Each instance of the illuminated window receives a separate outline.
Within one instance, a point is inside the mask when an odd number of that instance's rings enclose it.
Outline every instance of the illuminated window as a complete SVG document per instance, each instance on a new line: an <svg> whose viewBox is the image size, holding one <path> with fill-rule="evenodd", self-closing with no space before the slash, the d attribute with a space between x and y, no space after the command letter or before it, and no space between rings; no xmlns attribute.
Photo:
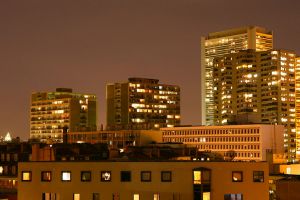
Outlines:
<svg viewBox="0 0 300 200"><path fill-rule="evenodd" d="M224 196L224 200L243 200L243 195L241 194L225 194Z"/></svg>
<svg viewBox="0 0 300 200"><path fill-rule="evenodd" d="M52 178L52 176L51 171L42 171L41 174L41 181L46 182L50 182Z"/></svg>
<svg viewBox="0 0 300 200"><path fill-rule="evenodd" d="M111 171L101 171L101 181L104 182L110 182L111 180Z"/></svg>
<svg viewBox="0 0 300 200"><path fill-rule="evenodd" d="M121 182L130 182L131 180L131 172L129 171L122 171L120 172Z"/></svg>
<svg viewBox="0 0 300 200"><path fill-rule="evenodd" d="M59 200L60 198L59 199L59 194L53 193L42 193L42 200Z"/></svg>
<svg viewBox="0 0 300 200"><path fill-rule="evenodd" d="M232 174L232 182L242 182L243 180L243 172L241 171L233 171Z"/></svg>
<svg viewBox="0 0 300 200"><path fill-rule="evenodd" d="M253 171L253 182L264 182L264 171Z"/></svg>
<svg viewBox="0 0 300 200"><path fill-rule="evenodd" d="M0 166L0 176L2 174L4 170L3 166Z"/></svg>
<svg viewBox="0 0 300 200"><path fill-rule="evenodd" d="M195 171L193 172L194 174L194 184L201 184L201 171Z"/></svg>
<svg viewBox="0 0 300 200"><path fill-rule="evenodd" d="M161 174L161 181L164 182L171 182L172 180L172 172L170 171L162 171Z"/></svg>
<svg viewBox="0 0 300 200"><path fill-rule="evenodd" d="M160 200L160 195L157 193L153 195L153 200Z"/></svg>
<svg viewBox="0 0 300 200"><path fill-rule="evenodd" d="M22 171L22 181L26 181L25 182L27 181L28 182L32 180L32 172L30 171Z"/></svg>
<svg viewBox="0 0 300 200"><path fill-rule="evenodd" d="M144 182L150 182L151 180L151 171L141 171L141 181Z"/></svg>
<svg viewBox="0 0 300 200"><path fill-rule="evenodd" d="M134 194L133 196L133 200L139 200L140 198L139 199L139 194Z"/></svg>
<svg viewBox="0 0 300 200"><path fill-rule="evenodd" d="M201 199L206 200L210 200L210 192L203 192L203 196L202 194L203 198Z"/></svg>
<svg viewBox="0 0 300 200"><path fill-rule="evenodd" d="M69 171L62 171L61 174L61 180L64 181L71 181L71 172Z"/></svg>
<svg viewBox="0 0 300 200"><path fill-rule="evenodd" d="M76 193L74 193L73 196L73 200L80 200L80 194Z"/></svg>
<svg viewBox="0 0 300 200"><path fill-rule="evenodd" d="M91 180L91 172L89 171L82 171L81 174L81 181L86 182L92 181Z"/></svg>

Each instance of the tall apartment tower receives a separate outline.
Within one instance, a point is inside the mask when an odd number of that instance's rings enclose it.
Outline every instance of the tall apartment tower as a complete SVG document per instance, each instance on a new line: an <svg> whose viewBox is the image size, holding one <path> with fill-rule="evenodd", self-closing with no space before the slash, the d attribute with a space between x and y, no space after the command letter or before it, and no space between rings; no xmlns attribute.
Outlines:
<svg viewBox="0 0 300 200"><path fill-rule="evenodd" d="M300 158L300 57L298 57L296 58L295 69L295 102L296 100L295 107L295 111L296 119L295 117L296 123L296 154L297 158Z"/></svg>
<svg viewBox="0 0 300 200"><path fill-rule="evenodd" d="M96 95L72 93L72 89L66 88L57 88L55 92L36 92L32 94L31 99L30 124L30 138L36 138L42 141L46 141L47 139L51 139L56 142L62 142L63 138L63 132L67 130L71 132L80 131L96 131Z"/></svg>
<svg viewBox="0 0 300 200"><path fill-rule="evenodd" d="M295 114L295 66L296 56L295 52L283 50L271 50L258 52L254 50L245 50L237 53L230 54L214 59L213 64L213 88L214 110L214 123L218 125L240 123L247 124L251 123L278 124L285 126L284 141L285 153L291 161L296 157L296 137Z"/></svg>
<svg viewBox="0 0 300 200"><path fill-rule="evenodd" d="M158 79L134 78L129 78L127 82L107 84L106 88L107 114L107 130L126 129L158 129L162 127L172 127L176 125L180 125L180 86L160 84Z"/></svg>
<svg viewBox="0 0 300 200"><path fill-rule="evenodd" d="M259 51L264 51L273 49L273 36L272 32L260 27L254 26L248 26L239 28L226 30L219 32L209 33L208 36L201 38L201 94L202 96L201 101L201 105L202 125L213 125L214 120L213 117L213 111L214 107L213 104L213 88L212 84L213 82L212 78L213 68L213 59L216 57L220 57L230 53L235 53L241 50L252 49Z"/></svg>

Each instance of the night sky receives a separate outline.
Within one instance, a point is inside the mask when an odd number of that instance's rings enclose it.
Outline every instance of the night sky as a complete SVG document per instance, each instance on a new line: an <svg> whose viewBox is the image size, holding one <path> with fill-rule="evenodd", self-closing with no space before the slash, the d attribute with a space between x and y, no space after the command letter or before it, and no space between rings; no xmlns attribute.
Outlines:
<svg viewBox="0 0 300 200"><path fill-rule="evenodd" d="M35 91L53 91L58 87L71 87L75 92L84 93L95 93L98 98L98 124L105 124L105 87L106 83L125 80L129 77L157 78L162 83L179 85L181 89L181 104L182 124L200 125L200 37L216 31L248 25L258 25L274 31L274 48L294 50L300 55L300 23L300 0L166 0L35 0L0 0L0 74L1 78L0 91L0 135L4 135L9 131L14 137L19 136L23 139L29 138L29 120L30 94Z"/></svg>

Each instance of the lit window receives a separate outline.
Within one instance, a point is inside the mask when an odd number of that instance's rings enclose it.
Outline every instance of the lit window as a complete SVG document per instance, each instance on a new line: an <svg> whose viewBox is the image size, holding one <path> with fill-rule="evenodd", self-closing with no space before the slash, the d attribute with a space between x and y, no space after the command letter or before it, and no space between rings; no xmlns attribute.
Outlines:
<svg viewBox="0 0 300 200"><path fill-rule="evenodd" d="M194 171L194 184L201 184L201 171Z"/></svg>
<svg viewBox="0 0 300 200"><path fill-rule="evenodd" d="M92 181L91 180L91 172L89 171L82 171L81 174L81 181L86 182Z"/></svg>
<svg viewBox="0 0 300 200"><path fill-rule="evenodd" d="M3 166L0 166L0 176L2 174L4 170Z"/></svg>
<svg viewBox="0 0 300 200"><path fill-rule="evenodd" d="M203 196L202 194L203 198L201 199L206 200L210 200L210 192L203 192Z"/></svg>
<svg viewBox="0 0 300 200"><path fill-rule="evenodd" d="M159 194L154 194L153 199L154 200L160 200L160 198Z"/></svg>
<svg viewBox="0 0 300 200"><path fill-rule="evenodd" d="M111 171L101 171L101 181L103 182L107 182L111 181Z"/></svg>
<svg viewBox="0 0 300 200"><path fill-rule="evenodd" d="M139 199L139 194L134 194L133 196L133 200L139 200L140 198Z"/></svg>
<svg viewBox="0 0 300 200"><path fill-rule="evenodd" d="M80 200L80 194L76 193L74 194L73 195L73 200Z"/></svg>
<svg viewBox="0 0 300 200"><path fill-rule="evenodd" d="M243 200L243 195L241 194L225 194L224 196L224 200Z"/></svg>
<svg viewBox="0 0 300 200"><path fill-rule="evenodd" d="M59 194L53 193L42 193L42 200L59 200L60 198L59 199Z"/></svg>
<svg viewBox="0 0 300 200"><path fill-rule="evenodd" d="M69 171L62 171L61 176L61 180L64 181L71 181L71 172Z"/></svg>
<svg viewBox="0 0 300 200"><path fill-rule="evenodd" d="M232 182L242 182L243 180L243 172L241 171L233 171L232 174Z"/></svg>
<svg viewBox="0 0 300 200"><path fill-rule="evenodd" d="M264 182L264 171L253 171L253 182Z"/></svg>
<svg viewBox="0 0 300 200"><path fill-rule="evenodd" d="M121 178L121 182L130 182L131 180L131 172L129 171L121 171L120 174Z"/></svg>
<svg viewBox="0 0 300 200"><path fill-rule="evenodd" d="M172 180L172 172L170 171L162 171L161 174L161 181L164 182L171 182Z"/></svg>
<svg viewBox="0 0 300 200"><path fill-rule="evenodd" d="M41 174L41 181L46 182L50 182L52 178L52 176L51 171L42 171Z"/></svg>
<svg viewBox="0 0 300 200"><path fill-rule="evenodd" d="M32 172L30 171L23 171L22 174L22 181L31 181L32 179Z"/></svg>
<svg viewBox="0 0 300 200"><path fill-rule="evenodd" d="M144 182L150 182L151 180L151 171L142 171L141 174L141 181Z"/></svg>

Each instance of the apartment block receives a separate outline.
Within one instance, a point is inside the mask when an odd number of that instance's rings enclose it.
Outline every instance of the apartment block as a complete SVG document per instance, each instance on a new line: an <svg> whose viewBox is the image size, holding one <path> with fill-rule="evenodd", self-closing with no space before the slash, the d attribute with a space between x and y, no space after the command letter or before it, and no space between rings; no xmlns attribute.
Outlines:
<svg viewBox="0 0 300 200"><path fill-rule="evenodd" d="M84 200L88 199L97 200L104 199L121 200L157 200L161 199L186 200L198 200L221 199L229 200L236 199L251 199L264 200L269 198L268 184L269 174L267 162L209 162L181 161L157 162L153 161L147 162L127 162L109 161L107 162L42 162L27 162L19 163L19 171L18 200L26 200L29 198L32 200L54 200L63 199Z"/></svg>
<svg viewBox="0 0 300 200"><path fill-rule="evenodd" d="M180 90L179 86L173 85L160 84L158 79L134 78L129 78L127 82L107 84L106 88L107 114L107 130L128 130L141 129L145 130L152 129L158 129L162 127L171 127L180 124Z"/></svg>
<svg viewBox="0 0 300 200"><path fill-rule="evenodd" d="M228 54L222 57L215 58L213 62L213 88L214 110L214 124L219 125L241 123L247 124L248 123L281 124L285 126L285 130L284 137L286 154L290 160L294 160L296 153L296 137L295 114L295 67L296 55L294 51L278 50L263 51L259 52L252 50L246 50L236 53Z"/></svg>
<svg viewBox="0 0 300 200"><path fill-rule="evenodd" d="M283 141L284 127L281 125L269 125L253 124L251 125L235 125L213 126L199 126L185 127L163 128L161 129L162 133L163 142L180 142L197 148L199 152L213 152L221 154L224 158L229 157L233 157L237 161L268 161L268 151L280 157L284 154Z"/></svg>
<svg viewBox="0 0 300 200"><path fill-rule="evenodd" d="M64 131L92 131L96 130L96 121L97 117L96 112L96 95L86 94L73 93L72 89L64 88L57 88L55 92L34 92L31 97L30 120L30 139L39 139L43 141L50 139L55 142L62 142L63 134Z"/></svg>
<svg viewBox="0 0 300 200"><path fill-rule="evenodd" d="M258 51L265 51L273 49L273 33L265 28L254 26L248 26L239 28L224 30L224 31L209 33L208 36L201 38L201 90L202 100L201 104L202 114L202 125L214 125L214 111L213 88L213 62L214 58L219 57L232 53L236 53L242 50L251 49Z"/></svg>

